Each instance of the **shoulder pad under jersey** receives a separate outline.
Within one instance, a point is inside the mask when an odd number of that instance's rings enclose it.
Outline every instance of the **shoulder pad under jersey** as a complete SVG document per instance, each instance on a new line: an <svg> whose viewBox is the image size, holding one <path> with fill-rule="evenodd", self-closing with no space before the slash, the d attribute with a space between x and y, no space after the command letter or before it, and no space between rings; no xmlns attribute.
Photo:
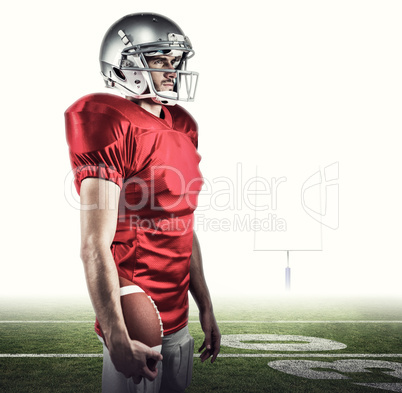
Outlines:
<svg viewBox="0 0 402 393"><path fill-rule="evenodd" d="M69 107L65 112L66 139L71 151L78 153L88 152L101 149L111 144L123 136L129 126L130 122L124 114L124 108L127 104L127 100L121 97L114 95L97 93L99 94L92 94L82 97Z"/></svg>

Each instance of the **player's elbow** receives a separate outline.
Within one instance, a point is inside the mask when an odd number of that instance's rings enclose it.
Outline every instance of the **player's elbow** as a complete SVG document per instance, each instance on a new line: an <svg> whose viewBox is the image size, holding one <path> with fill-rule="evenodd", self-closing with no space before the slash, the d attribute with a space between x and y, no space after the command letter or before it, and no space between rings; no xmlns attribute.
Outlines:
<svg viewBox="0 0 402 393"><path fill-rule="evenodd" d="M95 249L87 243L82 242L81 244L80 253L80 257L82 261L84 264L88 262L89 260L93 258L95 250Z"/></svg>
<svg viewBox="0 0 402 393"><path fill-rule="evenodd" d="M106 253L110 252L110 246L109 242L105 240L100 236L86 236L81 240L80 255L81 259L84 264L85 265L89 263L93 262L102 258L102 256Z"/></svg>

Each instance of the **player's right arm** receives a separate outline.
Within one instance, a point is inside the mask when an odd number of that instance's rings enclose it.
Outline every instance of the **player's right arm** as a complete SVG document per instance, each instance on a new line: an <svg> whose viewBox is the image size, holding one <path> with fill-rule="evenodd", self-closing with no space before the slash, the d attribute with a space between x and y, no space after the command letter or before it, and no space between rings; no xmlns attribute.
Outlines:
<svg viewBox="0 0 402 393"><path fill-rule="evenodd" d="M162 360L162 356L140 342L130 339L125 324L120 301L120 289L117 271L110 247L114 237L116 228L120 188L114 182L98 178L87 178L82 181L80 193L81 207L81 258L83 262L88 289L93 306L102 330L103 336L109 351L111 359L117 370L121 372L127 377L133 376L135 382L139 382L142 376L152 381L157 375L157 370L150 370L145 363L148 357L157 361Z"/></svg>

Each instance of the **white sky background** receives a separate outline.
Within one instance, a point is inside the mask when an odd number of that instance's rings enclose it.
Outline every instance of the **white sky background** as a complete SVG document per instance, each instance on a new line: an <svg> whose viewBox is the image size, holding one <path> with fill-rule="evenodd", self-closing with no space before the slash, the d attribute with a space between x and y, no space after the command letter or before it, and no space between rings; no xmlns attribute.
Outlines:
<svg viewBox="0 0 402 393"><path fill-rule="evenodd" d="M252 220L253 211L244 199L244 184L257 173L268 179L284 177L288 180L278 187L276 213L291 229L306 221L289 238L281 237L281 247L294 248L295 240L309 246L317 241L307 225L316 223L298 205L302 184L319 170L336 163L339 169L339 202L328 207L331 214L339 207L339 227L335 229L323 226L323 251L290 252L293 292L323 294L401 294L401 265L400 228L402 215L401 160L400 148L402 89L402 5L400 1L248 1L239 6L229 1L153 1L141 8L141 2L71 1L65 4L42 0L31 2L25 0L8 4L1 17L2 131L2 154L3 182L1 196L2 216L0 296L45 294L66 296L87 293L79 253L79 211L74 207L68 181L70 167L65 139L63 111L83 94L105 90L99 73L98 53L101 40L108 27L121 16L132 12L149 11L165 14L175 20L190 38L196 51L196 57L189 62L189 68L201 72L196 102L185 105L197 119L200 129L199 151L202 156L201 171L213 187L199 198L202 205L215 205L197 212L197 232L201 241L207 278L212 294L263 294L285 292L286 252L253 251L255 236L251 229L235 227L235 219ZM258 241L268 249L277 248L269 232L259 234ZM320 196L315 187L305 201L311 207L318 207ZM234 191L223 190L231 181Z"/></svg>

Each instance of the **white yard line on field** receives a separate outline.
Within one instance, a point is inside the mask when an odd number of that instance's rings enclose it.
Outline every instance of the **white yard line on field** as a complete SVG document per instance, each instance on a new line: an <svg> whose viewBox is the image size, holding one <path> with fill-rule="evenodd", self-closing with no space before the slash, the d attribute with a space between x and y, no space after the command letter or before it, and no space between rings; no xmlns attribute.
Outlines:
<svg viewBox="0 0 402 393"><path fill-rule="evenodd" d="M266 323L271 324L300 323L402 323L402 320L305 320L278 320L256 321L229 320L226 321L222 320L217 323L245 323L249 324L253 323L262 324ZM188 323L196 323L200 321L192 320Z"/></svg>
<svg viewBox="0 0 402 393"><path fill-rule="evenodd" d="M402 354L349 354L345 353L341 354L320 354L316 353L308 354L280 354L220 354L218 358L402 358ZM0 354L0 358L100 358L104 356L101 354ZM199 357L199 354L194 354L194 357Z"/></svg>

